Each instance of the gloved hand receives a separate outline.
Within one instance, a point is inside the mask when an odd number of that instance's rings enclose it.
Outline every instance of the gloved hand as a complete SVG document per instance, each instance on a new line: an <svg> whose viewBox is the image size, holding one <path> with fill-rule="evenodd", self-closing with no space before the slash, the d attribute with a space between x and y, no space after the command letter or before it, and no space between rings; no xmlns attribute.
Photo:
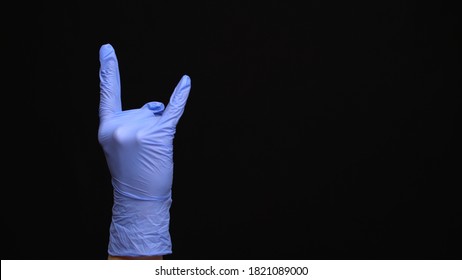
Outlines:
<svg viewBox="0 0 462 280"><path fill-rule="evenodd" d="M98 134L98 139L103 149L112 178L114 198L108 253L112 256L158 256L172 253L169 229L172 181L173 177L173 141L177 124L184 110L190 90L190 78L185 74L175 88L166 109L161 102L150 102L138 109L127 110L123 111L121 104L121 88L117 57L111 45L107 44L100 47L100 105L99 110L100 122Z"/></svg>

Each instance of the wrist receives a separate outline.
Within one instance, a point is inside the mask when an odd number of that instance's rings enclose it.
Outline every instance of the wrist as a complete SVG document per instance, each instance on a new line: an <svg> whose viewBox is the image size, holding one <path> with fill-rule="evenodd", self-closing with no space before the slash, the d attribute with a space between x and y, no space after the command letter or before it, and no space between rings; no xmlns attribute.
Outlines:
<svg viewBox="0 0 462 280"><path fill-rule="evenodd" d="M169 212L172 200L170 196L157 200L140 200L123 196L114 191L114 204L112 210L112 220L110 228L110 236L108 250L110 256L138 257L147 256L159 256L169 254L172 252L171 240L169 230L170 212Z"/></svg>

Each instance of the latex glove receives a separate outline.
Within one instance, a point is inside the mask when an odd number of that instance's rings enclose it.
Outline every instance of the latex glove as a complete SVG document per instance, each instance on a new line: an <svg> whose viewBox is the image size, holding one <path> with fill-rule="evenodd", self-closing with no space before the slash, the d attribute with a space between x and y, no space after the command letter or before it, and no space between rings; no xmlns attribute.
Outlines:
<svg viewBox="0 0 462 280"><path fill-rule="evenodd" d="M107 44L100 47L100 105L99 110L100 122L98 134L98 139L104 151L106 159L112 178L114 198L108 253L113 256L155 256L168 254L172 252L169 229L171 198L171 192L173 177L173 141L177 124L184 110L190 90L190 78L185 74L175 88L166 109L161 102L150 102L138 109L122 110L121 101L121 87L117 57L112 46Z"/></svg>

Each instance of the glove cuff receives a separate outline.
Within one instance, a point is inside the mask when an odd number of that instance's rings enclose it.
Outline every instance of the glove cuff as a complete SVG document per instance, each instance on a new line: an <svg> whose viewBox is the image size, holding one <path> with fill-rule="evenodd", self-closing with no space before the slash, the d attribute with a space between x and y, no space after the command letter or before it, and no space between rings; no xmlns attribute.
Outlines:
<svg viewBox="0 0 462 280"><path fill-rule="evenodd" d="M110 228L110 236L108 250L109 255L114 256L130 256L134 257L141 256L156 256L170 254L172 253L172 248L169 230L170 212L169 212L172 201L171 195L155 200L138 200L121 195L120 193L114 192L114 205L112 211L112 220Z"/></svg>

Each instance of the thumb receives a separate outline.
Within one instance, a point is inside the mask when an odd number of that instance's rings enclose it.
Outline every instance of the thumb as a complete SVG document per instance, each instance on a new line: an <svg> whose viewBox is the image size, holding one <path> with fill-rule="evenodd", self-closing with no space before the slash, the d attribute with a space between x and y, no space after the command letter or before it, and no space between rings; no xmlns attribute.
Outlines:
<svg viewBox="0 0 462 280"><path fill-rule="evenodd" d="M189 94L191 86L191 81L189 76L184 75L174 90L173 94L172 94L169 102L162 116L162 122L167 123L172 127L176 126L183 113Z"/></svg>
<svg viewBox="0 0 462 280"><path fill-rule="evenodd" d="M104 118L122 110L121 105L121 95L120 78L117 58L115 52L113 48L110 44L106 44L101 46L99 53L100 65L99 78L100 76L100 103L99 112L100 118Z"/></svg>

